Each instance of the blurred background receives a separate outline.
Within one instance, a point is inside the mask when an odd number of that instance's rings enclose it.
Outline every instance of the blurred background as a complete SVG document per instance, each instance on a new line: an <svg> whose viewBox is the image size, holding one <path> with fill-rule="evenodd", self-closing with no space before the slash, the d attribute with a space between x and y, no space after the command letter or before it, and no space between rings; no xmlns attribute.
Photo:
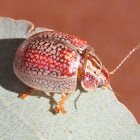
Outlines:
<svg viewBox="0 0 140 140"><path fill-rule="evenodd" d="M106 65L109 71L113 70L129 52L134 47L140 42L140 0L118 0L114 1L110 0L72 0L51 0L53 1L45 0L11 0L0 0L0 16L4 17L8 17L16 19L23 19L28 20L34 23L35 27L44 27L52 29L77 36L87 40L90 45L94 47L96 53L101 59L103 64ZM115 74L110 76L111 85L113 89L119 96L116 95L120 102L126 105L129 110L133 113L139 123L140 123L140 61L140 49L134 53Z"/></svg>

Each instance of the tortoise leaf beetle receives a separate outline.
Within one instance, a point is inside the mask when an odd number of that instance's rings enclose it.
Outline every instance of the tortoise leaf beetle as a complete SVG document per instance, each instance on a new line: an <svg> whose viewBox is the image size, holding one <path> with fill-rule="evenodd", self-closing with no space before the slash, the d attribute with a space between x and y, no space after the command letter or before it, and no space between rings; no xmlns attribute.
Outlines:
<svg viewBox="0 0 140 140"><path fill-rule="evenodd" d="M31 94L34 90L38 90L50 92L63 93L62 99L58 104L58 108L55 108L57 112L67 113L64 109L63 105L66 99L76 90L77 82L77 78L81 78L81 86L87 91L93 91L97 88L102 88L100 87L109 85L109 73L106 67L102 63L101 61L95 53L94 49L88 45L86 41L77 37L60 32L54 31L45 31L33 35L23 42L17 50L13 64L14 71L17 77L24 83L28 86L32 88L31 90L25 93L20 94L19 98L26 98L27 95ZM130 53L125 59L111 74L115 72L120 66L138 47L133 49Z"/></svg>

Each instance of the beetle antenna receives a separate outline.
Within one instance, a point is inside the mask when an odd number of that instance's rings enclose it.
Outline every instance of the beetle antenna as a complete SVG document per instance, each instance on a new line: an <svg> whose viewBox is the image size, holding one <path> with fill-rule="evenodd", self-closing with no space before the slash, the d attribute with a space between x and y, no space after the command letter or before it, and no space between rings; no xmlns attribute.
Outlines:
<svg viewBox="0 0 140 140"><path fill-rule="evenodd" d="M109 74L114 74L120 67L133 53L138 49L140 48L140 44L138 45L129 52L129 53L121 62L113 71L109 72Z"/></svg>

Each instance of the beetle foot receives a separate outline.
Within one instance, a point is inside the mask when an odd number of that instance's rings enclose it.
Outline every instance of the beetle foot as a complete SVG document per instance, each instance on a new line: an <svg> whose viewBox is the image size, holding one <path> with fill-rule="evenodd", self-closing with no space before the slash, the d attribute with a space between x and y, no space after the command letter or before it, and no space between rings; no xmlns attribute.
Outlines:
<svg viewBox="0 0 140 140"><path fill-rule="evenodd" d="M54 110L56 110L56 114L57 113L61 112L62 114L66 114L66 112L64 108L63 107L59 107Z"/></svg>
<svg viewBox="0 0 140 140"><path fill-rule="evenodd" d="M34 91L34 89L30 89L30 90L24 93L21 93L19 96L20 99L26 99L28 95L32 94Z"/></svg>
<svg viewBox="0 0 140 140"><path fill-rule="evenodd" d="M58 106L60 106L56 108L56 112L59 113L60 112L64 114L66 113L66 112L63 106L63 102L61 101L59 101Z"/></svg>
<svg viewBox="0 0 140 140"><path fill-rule="evenodd" d="M27 94L25 93L21 93L19 96L20 99L26 99L27 98Z"/></svg>
<svg viewBox="0 0 140 140"><path fill-rule="evenodd" d="M99 87L103 90L105 90L105 88L103 87Z"/></svg>
<svg viewBox="0 0 140 140"><path fill-rule="evenodd" d="M72 93L69 93L65 95L66 96L62 95L61 98L61 99L58 104L58 108L56 108L56 112L59 113L60 112L64 114L66 113L66 112L63 106L64 103L71 94Z"/></svg>

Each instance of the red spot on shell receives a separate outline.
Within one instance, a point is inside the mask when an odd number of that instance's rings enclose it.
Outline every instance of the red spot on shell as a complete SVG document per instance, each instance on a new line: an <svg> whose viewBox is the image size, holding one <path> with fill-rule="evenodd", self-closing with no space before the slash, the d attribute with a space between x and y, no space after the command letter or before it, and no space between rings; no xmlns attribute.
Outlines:
<svg viewBox="0 0 140 140"><path fill-rule="evenodd" d="M72 44L76 45L78 47L83 47L81 46L87 45L87 41L84 40L77 37L71 36L70 39L72 40Z"/></svg>
<svg viewBox="0 0 140 140"><path fill-rule="evenodd" d="M45 54L41 53L38 52L40 51L35 51L31 49L27 49L24 56L22 60L23 60L23 65L27 67L25 68L37 68L39 72L40 69L44 70L48 70L53 72L60 71L62 75L72 76L75 72L75 63L77 60L76 61L76 56L77 54L73 51L69 49L60 51L61 56L57 56L59 57L59 60L57 60L50 56L46 56Z"/></svg>

